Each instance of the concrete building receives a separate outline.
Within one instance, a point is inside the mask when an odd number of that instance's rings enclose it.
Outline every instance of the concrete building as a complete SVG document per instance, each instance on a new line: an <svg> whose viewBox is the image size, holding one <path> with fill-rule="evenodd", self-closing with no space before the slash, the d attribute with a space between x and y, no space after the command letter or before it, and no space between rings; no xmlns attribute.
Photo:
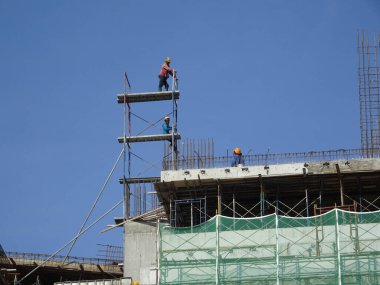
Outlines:
<svg viewBox="0 0 380 285"><path fill-rule="evenodd" d="M244 165L230 168L232 156L218 157L214 155L213 140L201 141L196 144L193 139L177 145L181 135L174 129L172 134L140 136L133 136L125 127L130 125L130 103L171 100L173 122L177 123L177 106L180 95L174 78L172 91L135 94L123 94L118 96L118 102L124 105L124 135L117 140L124 144L124 150L130 154L132 143L152 141L170 141L170 146L164 149L163 169L159 177L132 178L124 173L125 213L124 218L125 241L124 276L140 280L140 284L316 284L380 284L380 249L380 105L378 56L379 46L374 35L374 43L370 44L368 34L359 32L357 46L359 63L358 74L360 114L361 148L297 153L246 155ZM147 209L146 205L148 200L153 207ZM128 162L128 174L130 174L130 159L124 165ZM148 196L148 187L153 195Z"/></svg>
<svg viewBox="0 0 380 285"><path fill-rule="evenodd" d="M378 265L379 257L376 253L380 247L380 228L376 214L369 219L363 214L380 210L380 159L360 159L360 150L340 150L336 151L272 155L266 164L229 167L181 169L162 171L160 181L153 183L161 203L166 217L160 224L141 216L125 224L125 276L140 279L141 284L262 284L323 284L378 284L366 282L379 277L371 268ZM259 160L260 155L245 158L248 163ZM294 163L273 163L285 157ZM352 267L358 268L352 274ZM210 157L214 161L220 158Z"/></svg>

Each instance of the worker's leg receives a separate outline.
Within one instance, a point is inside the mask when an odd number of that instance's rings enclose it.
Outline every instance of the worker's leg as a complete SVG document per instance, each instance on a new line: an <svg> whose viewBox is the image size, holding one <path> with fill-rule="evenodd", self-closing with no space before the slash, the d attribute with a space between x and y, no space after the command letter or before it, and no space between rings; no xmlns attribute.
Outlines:
<svg viewBox="0 0 380 285"><path fill-rule="evenodd" d="M174 151L177 152L177 142L175 139L174 146ZM172 147L172 140L170 139L168 139L169 143L169 149L173 148Z"/></svg>
<svg viewBox="0 0 380 285"><path fill-rule="evenodd" d="M167 82L167 78L164 79L165 90L168 91L169 87L169 84Z"/></svg>
<svg viewBox="0 0 380 285"><path fill-rule="evenodd" d="M166 80L166 78L162 76L159 76L159 85L158 90L161 91L162 91L162 87L165 85L166 86L165 84Z"/></svg>

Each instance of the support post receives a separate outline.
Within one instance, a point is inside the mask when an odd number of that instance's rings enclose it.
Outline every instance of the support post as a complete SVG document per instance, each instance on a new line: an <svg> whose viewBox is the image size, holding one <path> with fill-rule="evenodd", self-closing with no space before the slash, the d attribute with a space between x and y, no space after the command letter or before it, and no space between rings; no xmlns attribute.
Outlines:
<svg viewBox="0 0 380 285"><path fill-rule="evenodd" d="M174 225L176 228L177 214L177 202L175 199L174 204Z"/></svg>
<svg viewBox="0 0 380 285"><path fill-rule="evenodd" d="M206 222L207 218L207 194L204 199L204 221L202 222Z"/></svg>
<svg viewBox="0 0 380 285"><path fill-rule="evenodd" d="M264 214L264 186L262 178L262 176L263 175L259 174L260 188L260 215L263 216Z"/></svg>
<svg viewBox="0 0 380 285"><path fill-rule="evenodd" d="M175 226L173 224L173 212L172 201L170 198L169 206L170 210L168 211L170 212L169 215L170 216L169 219L169 223L171 227Z"/></svg>
<svg viewBox="0 0 380 285"><path fill-rule="evenodd" d="M336 242L336 247L337 259L337 263L338 269L337 267L338 277L338 285L342 285L342 279L341 264L340 245L339 219L338 213L338 209L336 207L335 209L335 224Z"/></svg>
<svg viewBox="0 0 380 285"><path fill-rule="evenodd" d="M175 164L177 160L177 150L176 141L174 135L177 131L177 107L177 102L175 98L176 84L177 81L176 80L175 70L173 70L173 74L172 89L172 110L173 118L172 139L172 170L176 170L176 168L177 168Z"/></svg>
<svg viewBox="0 0 380 285"><path fill-rule="evenodd" d="M222 214L221 211L221 195L220 182L218 179L218 184L217 188L218 186L217 202L217 214L221 215Z"/></svg>
<svg viewBox="0 0 380 285"><path fill-rule="evenodd" d="M130 189L129 184L124 181L124 210L125 208L124 216L124 220L126 220L130 218Z"/></svg>
<svg viewBox="0 0 380 285"><path fill-rule="evenodd" d="M339 191L340 190L341 206L344 206L344 193L342 177L340 170L340 168L338 164L335 164L337 173L338 175L339 183L340 187Z"/></svg>
<svg viewBox="0 0 380 285"><path fill-rule="evenodd" d="M359 204L360 210L358 211L363 212L362 199L362 185L361 181L360 176L357 176L357 182L359 189Z"/></svg>
<svg viewBox="0 0 380 285"><path fill-rule="evenodd" d="M219 218L220 216L217 212L216 219L216 259L215 266L216 264L215 273L215 284L218 285L219 285L219 229Z"/></svg>
<svg viewBox="0 0 380 285"><path fill-rule="evenodd" d="M278 218L278 210L276 207L275 212L275 217L276 235L276 284L279 285L280 285L279 275L280 271L279 264L279 232L278 227L279 223Z"/></svg>
<svg viewBox="0 0 380 285"><path fill-rule="evenodd" d="M123 209L123 216L124 220L128 218L127 215L127 207L126 184L126 143L124 140L123 147L123 174L124 182L123 180L124 190L124 195L123 200L124 198ZM125 71L124 78L124 102L123 121L123 136L125 139L126 135L126 88L127 78L127 74Z"/></svg>
<svg viewBox="0 0 380 285"><path fill-rule="evenodd" d="M233 218L235 218L235 216L236 212L234 211L236 211L235 208L235 194L233 194L233 199L232 203L233 211Z"/></svg>
<svg viewBox="0 0 380 285"><path fill-rule="evenodd" d="M161 240L160 235L160 219L157 219L156 222L156 259L156 285L160 284L159 283L160 275L159 268L160 270L160 251L161 247L160 240Z"/></svg>
<svg viewBox="0 0 380 285"><path fill-rule="evenodd" d="M127 184L125 180L126 176L126 149L128 146L128 178L132 177L131 176L131 145L124 140L123 147L123 174L124 182L123 180L124 188L124 203L123 207L124 211L123 210L124 221L130 217L130 189L129 184ZM131 93L131 85L127 75L127 71L124 74L124 92L123 101L124 105L123 120L123 137L126 138L126 131L127 125L126 127L127 117L127 109L128 111L128 131L130 137L131 135L131 107L129 103L128 104L126 99L127 93L127 83L128 87L129 93Z"/></svg>
<svg viewBox="0 0 380 285"><path fill-rule="evenodd" d="M306 216L309 217L309 205L308 194L308 190L306 182L307 172L306 173L306 168L303 168L303 177L304 181L305 195L305 200L306 212Z"/></svg>
<svg viewBox="0 0 380 285"><path fill-rule="evenodd" d="M191 202L191 232L193 229L193 199Z"/></svg>
<svg viewBox="0 0 380 285"><path fill-rule="evenodd" d="M199 206L200 204L199 218L200 223L202 223L202 208L203 210L202 205L202 201L200 201Z"/></svg>

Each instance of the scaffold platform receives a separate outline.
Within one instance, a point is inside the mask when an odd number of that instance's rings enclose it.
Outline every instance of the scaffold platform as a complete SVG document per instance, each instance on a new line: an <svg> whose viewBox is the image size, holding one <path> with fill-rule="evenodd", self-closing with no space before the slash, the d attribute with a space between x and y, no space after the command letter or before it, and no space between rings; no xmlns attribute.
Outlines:
<svg viewBox="0 0 380 285"><path fill-rule="evenodd" d="M112 251L106 252L106 258L88 258L72 256L55 255L23 252L14 252L6 251L0 252L0 273L3 277L3 284L14 284L15 276L19 280L26 277L25 281L21 284L53 284L62 280L94 280L104 279L112 277L115 278L120 278L123 276L122 257L123 251L122 247L113 247ZM31 273L31 270L40 267L36 272ZM74 282L78 285L78 281Z"/></svg>
<svg viewBox="0 0 380 285"><path fill-rule="evenodd" d="M117 100L119 104L123 104L124 102L124 97L126 98L125 102L128 103L148 102L151 101L159 101L172 100L173 98L173 92L174 94L174 98L175 100L179 99L180 93L179 91L159 91L157 92L133 93L126 94L126 95L122 94L118 94L117 96Z"/></svg>
<svg viewBox="0 0 380 285"><path fill-rule="evenodd" d="M118 142L120 143L124 143L124 142L128 143L141 142L160 141L171 141L172 139L172 134L161 134L159 135L155 135L135 136L131 136L123 138L124 137L118 137ZM177 140L181 139L181 137L179 133L175 133L174 135L174 139Z"/></svg>
<svg viewBox="0 0 380 285"><path fill-rule="evenodd" d="M161 177L138 177L136 178L120 178L119 181L120 184L125 184L123 183L132 184L136 184L149 183L153 183L160 182L161 181Z"/></svg>

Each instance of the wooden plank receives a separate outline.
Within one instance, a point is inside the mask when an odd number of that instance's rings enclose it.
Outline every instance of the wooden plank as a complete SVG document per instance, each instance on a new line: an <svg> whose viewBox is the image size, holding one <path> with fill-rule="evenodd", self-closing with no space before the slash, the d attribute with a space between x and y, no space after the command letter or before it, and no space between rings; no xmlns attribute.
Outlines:
<svg viewBox="0 0 380 285"><path fill-rule="evenodd" d="M98 264L96 265L100 272L101 271L103 274L104 272L104 271L100 265Z"/></svg>
<svg viewBox="0 0 380 285"><path fill-rule="evenodd" d="M119 183L122 184L124 184L124 182L128 184L132 184L147 183L151 183L160 182L160 177L141 177L139 178L128 178L122 179L124 178L119 179Z"/></svg>
<svg viewBox="0 0 380 285"><path fill-rule="evenodd" d="M15 261L12 257L9 257L9 261L10 260L12 264L16 266L17 265Z"/></svg>
<svg viewBox="0 0 380 285"><path fill-rule="evenodd" d="M158 91L156 92L134 93L130 93L125 95L126 103L135 103L142 102L159 101L172 100L173 92L173 91L164 91L162 92ZM119 104L123 104L124 102L124 94L118 94L117 96L117 100ZM174 99L179 99L180 93L179 91L174 91L174 95Z"/></svg>
<svg viewBox="0 0 380 285"><path fill-rule="evenodd" d="M125 140L126 143L140 142L159 141L171 141L172 137L172 134L162 134L158 135L152 135L138 136L134 136L126 137ZM181 137L179 133L175 133L174 136L175 140L179 140ZM118 142L120 143L124 143L124 141L123 137L118 137Z"/></svg>
<svg viewBox="0 0 380 285"><path fill-rule="evenodd" d="M125 221L124 217L114 217L115 224L121 224Z"/></svg>

